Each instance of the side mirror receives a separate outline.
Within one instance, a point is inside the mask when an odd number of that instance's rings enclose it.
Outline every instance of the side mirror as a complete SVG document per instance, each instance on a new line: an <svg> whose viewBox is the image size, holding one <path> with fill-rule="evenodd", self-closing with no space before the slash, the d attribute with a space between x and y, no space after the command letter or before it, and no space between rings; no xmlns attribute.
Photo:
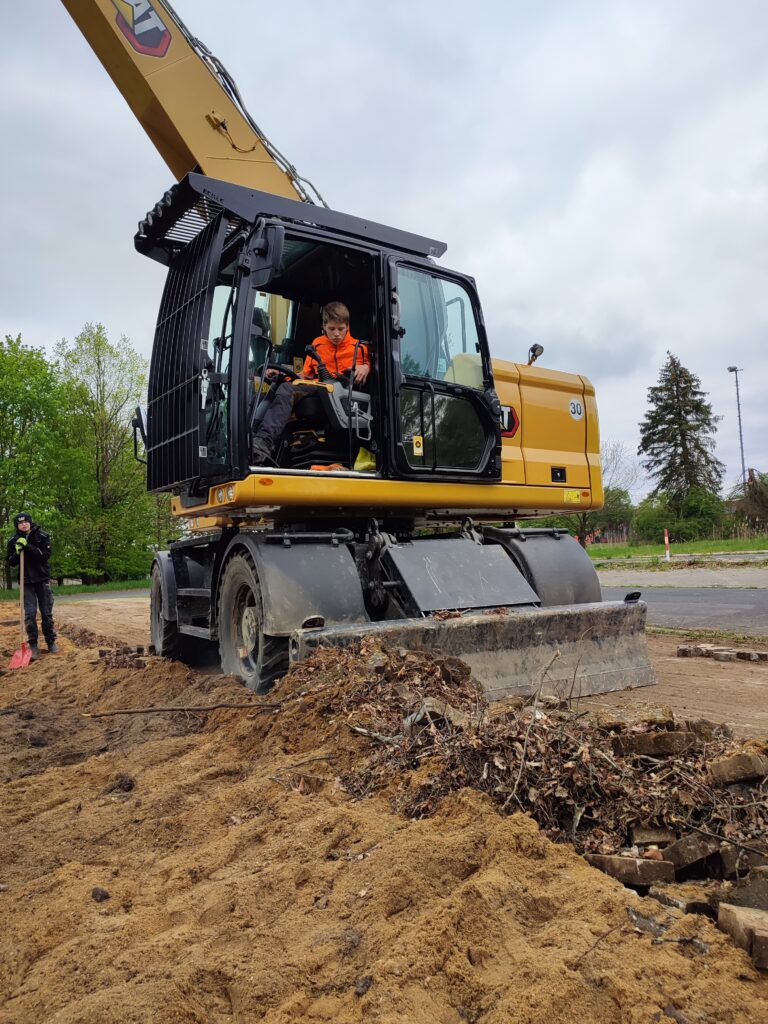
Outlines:
<svg viewBox="0 0 768 1024"><path fill-rule="evenodd" d="M148 460L140 458L138 446L139 436L146 452L147 444L147 429L146 412L141 406L136 407L134 418L132 419L134 458L139 462L146 465Z"/></svg>
<svg viewBox="0 0 768 1024"><path fill-rule="evenodd" d="M539 344L533 344L529 350L528 357L528 365L531 365L543 354L544 350L543 346Z"/></svg>
<svg viewBox="0 0 768 1024"><path fill-rule="evenodd" d="M245 257L249 267L253 267L250 280L251 286L255 288L265 287L281 262L284 247L285 231L284 226L275 224L267 224L263 234L256 241L250 253Z"/></svg>

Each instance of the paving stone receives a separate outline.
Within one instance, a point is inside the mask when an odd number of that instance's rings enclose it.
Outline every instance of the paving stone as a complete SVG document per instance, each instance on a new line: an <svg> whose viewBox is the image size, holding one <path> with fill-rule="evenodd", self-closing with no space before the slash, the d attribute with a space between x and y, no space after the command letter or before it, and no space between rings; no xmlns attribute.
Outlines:
<svg viewBox="0 0 768 1024"><path fill-rule="evenodd" d="M741 875L752 874L753 869L768 865L768 856L762 856L730 844L723 844L718 854L722 876L726 879L734 879Z"/></svg>
<svg viewBox="0 0 768 1024"><path fill-rule="evenodd" d="M678 909L687 914L698 914L706 916L712 919L716 918L716 913L710 902L702 896L686 897L670 894L665 887L653 886L649 890L648 895L664 905Z"/></svg>
<svg viewBox="0 0 768 1024"><path fill-rule="evenodd" d="M631 836L633 845L643 846L650 845L665 847L676 841L677 837L675 832L669 829L649 826L635 826L632 830Z"/></svg>
<svg viewBox="0 0 768 1024"><path fill-rule="evenodd" d="M698 645L701 656L708 657L714 657L715 654L722 653L731 652L732 649L721 645L709 644L702 644Z"/></svg>
<svg viewBox="0 0 768 1024"><path fill-rule="evenodd" d="M596 721L599 728L606 730L624 730L627 726L627 719L617 712L611 710L605 711L601 710L596 713Z"/></svg>
<svg viewBox="0 0 768 1024"><path fill-rule="evenodd" d="M747 907L736 906L731 904L720 903L717 922L718 927L732 937L735 943L752 956L756 966L764 970L768 968L768 912Z"/></svg>
<svg viewBox="0 0 768 1024"><path fill-rule="evenodd" d="M719 662L731 662L737 660L737 655L735 651L719 651L712 654L713 659Z"/></svg>
<svg viewBox="0 0 768 1024"><path fill-rule="evenodd" d="M614 737L612 743L614 752L621 755L634 754L640 754L655 757L678 755L689 750L694 749L700 745L699 738L691 732L673 731L646 733L630 733Z"/></svg>
<svg viewBox="0 0 768 1024"><path fill-rule="evenodd" d="M748 877L739 881L730 891L727 898L728 903L737 906L748 907L768 912L768 877L764 874L750 872Z"/></svg>
<svg viewBox="0 0 768 1024"><path fill-rule="evenodd" d="M648 860L643 858L625 857L610 855L586 854L585 858L588 863L610 875L626 885L648 886L658 882L669 882L674 880L674 866L667 861Z"/></svg>
<svg viewBox="0 0 768 1024"><path fill-rule="evenodd" d="M737 659L742 660L756 662L760 660L757 652L753 651L736 651Z"/></svg>
<svg viewBox="0 0 768 1024"><path fill-rule="evenodd" d="M642 713L638 720L645 724L665 726L673 728L675 724L674 714L672 708L668 706L658 706L647 710Z"/></svg>
<svg viewBox="0 0 768 1024"><path fill-rule="evenodd" d="M719 851L721 841L696 834L690 834L680 839L666 848L664 852L666 859L672 863L677 871L679 871L692 865Z"/></svg>
<svg viewBox="0 0 768 1024"><path fill-rule="evenodd" d="M693 657L700 656L700 653L695 646L687 645L680 645L677 649L677 657Z"/></svg>
<svg viewBox="0 0 768 1024"><path fill-rule="evenodd" d="M709 742L716 738L733 738L733 729L725 723L721 722L716 722L702 718L686 720L683 724L684 728L688 731L693 733L703 740Z"/></svg>
<svg viewBox="0 0 768 1024"><path fill-rule="evenodd" d="M755 929L753 937L751 953L753 961L760 970L768 970L768 930L761 929Z"/></svg>
<svg viewBox="0 0 768 1024"><path fill-rule="evenodd" d="M712 761L709 766L710 773L715 781L725 784L729 784L764 778L768 773L768 757L758 752L743 751L727 758Z"/></svg>

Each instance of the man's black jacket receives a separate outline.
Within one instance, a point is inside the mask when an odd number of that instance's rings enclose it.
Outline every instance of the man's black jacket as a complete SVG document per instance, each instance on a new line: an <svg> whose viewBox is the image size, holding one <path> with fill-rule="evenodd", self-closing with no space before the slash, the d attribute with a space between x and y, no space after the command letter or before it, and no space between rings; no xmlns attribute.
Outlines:
<svg viewBox="0 0 768 1024"><path fill-rule="evenodd" d="M15 549L16 541L21 537L26 537L27 543L24 549L25 583L33 584L47 581L51 579L49 564L49 560L51 553L50 537L38 524L33 524L29 532L25 534L17 530L8 542L7 547L6 559L11 566L18 566L20 562L20 556Z"/></svg>

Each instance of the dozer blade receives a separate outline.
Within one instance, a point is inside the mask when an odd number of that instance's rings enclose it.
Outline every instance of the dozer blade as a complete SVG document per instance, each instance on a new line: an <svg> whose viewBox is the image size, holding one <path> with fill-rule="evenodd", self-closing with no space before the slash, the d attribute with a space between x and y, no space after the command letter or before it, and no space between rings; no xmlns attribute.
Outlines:
<svg viewBox="0 0 768 1024"><path fill-rule="evenodd" d="M488 700L498 700L513 694L530 694L541 688L542 695L556 695L562 699L655 684L656 678L648 657L645 639L646 604L642 603L606 602L557 607L509 609L444 618L430 617L297 630L290 636L290 661L301 661L321 645L352 647L365 638L379 638L385 645L462 658L485 688Z"/></svg>

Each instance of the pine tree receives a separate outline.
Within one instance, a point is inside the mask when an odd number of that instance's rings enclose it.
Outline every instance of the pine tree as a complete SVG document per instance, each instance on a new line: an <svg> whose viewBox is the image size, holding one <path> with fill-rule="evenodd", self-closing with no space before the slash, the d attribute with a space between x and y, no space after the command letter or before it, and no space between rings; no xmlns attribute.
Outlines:
<svg viewBox="0 0 768 1024"><path fill-rule="evenodd" d="M712 408L700 386L700 379L684 367L676 356L668 352L666 362L660 371L658 384L648 389L648 409L640 426L641 436L638 455L645 456L642 466L656 482L653 494L665 494L678 509L692 492L699 490L718 493L725 467L714 455L716 425L720 418L713 415Z"/></svg>

